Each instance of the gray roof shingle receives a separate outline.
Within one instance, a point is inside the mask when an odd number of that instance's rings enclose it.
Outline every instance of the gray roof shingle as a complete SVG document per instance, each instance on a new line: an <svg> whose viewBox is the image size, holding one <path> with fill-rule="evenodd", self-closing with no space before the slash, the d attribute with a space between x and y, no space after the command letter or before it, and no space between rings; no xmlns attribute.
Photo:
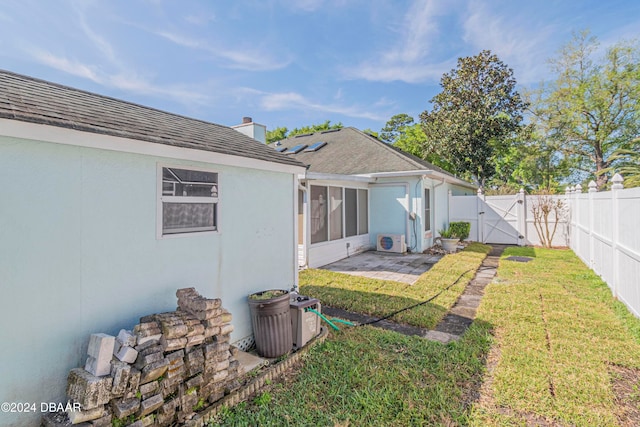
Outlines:
<svg viewBox="0 0 640 427"><path fill-rule="evenodd" d="M265 145L228 127L182 116L61 85L5 71L0 69L0 118L10 119L138 140L161 144L238 156L295 166L304 166L294 158L279 153Z"/></svg>
<svg viewBox="0 0 640 427"><path fill-rule="evenodd" d="M301 144L311 145L317 142L324 141L328 144L316 152L308 152L302 151L296 154L284 154L295 158L309 166L308 170L312 172L349 175L385 172L398 172L418 170L433 170L454 177L452 174L428 162L381 141L352 127L341 128L341 129L296 136L280 141L280 146L289 148Z"/></svg>

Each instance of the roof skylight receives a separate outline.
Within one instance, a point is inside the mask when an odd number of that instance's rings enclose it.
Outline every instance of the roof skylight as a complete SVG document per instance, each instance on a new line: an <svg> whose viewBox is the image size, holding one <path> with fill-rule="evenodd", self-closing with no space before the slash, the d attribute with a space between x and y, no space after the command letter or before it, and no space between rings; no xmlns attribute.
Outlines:
<svg viewBox="0 0 640 427"><path fill-rule="evenodd" d="M324 147L326 144L327 146L327 142L321 141L320 141L313 144L304 150L306 152L312 152L317 151Z"/></svg>
<svg viewBox="0 0 640 427"><path fill-rule="evenodd" d="M308 146L306 145L308 144L300 144L290 148L289 150L284 153L286 154L295 154L301 151Z"/></svg>

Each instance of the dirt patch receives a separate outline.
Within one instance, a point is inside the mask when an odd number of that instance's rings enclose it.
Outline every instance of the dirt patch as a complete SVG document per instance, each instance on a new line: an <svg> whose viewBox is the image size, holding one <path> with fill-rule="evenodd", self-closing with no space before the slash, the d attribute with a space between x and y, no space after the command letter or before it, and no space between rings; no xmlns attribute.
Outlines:
<svg viewBox="0 0 640 427"><path fill-rule="evenodd" d="M634 369L616 365L610 365L609 370L611 378L612 387L615 397L615 402L617 406L617 417L621 426L627 427L636 426L640 426L640 369Z"/></svg>

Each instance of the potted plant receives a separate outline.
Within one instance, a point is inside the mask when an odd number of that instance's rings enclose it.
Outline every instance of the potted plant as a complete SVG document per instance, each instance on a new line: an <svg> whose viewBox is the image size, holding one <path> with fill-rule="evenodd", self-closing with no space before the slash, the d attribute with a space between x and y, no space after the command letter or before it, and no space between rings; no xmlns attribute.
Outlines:
<svg viewBox="0 0 640 427"><path fill-rule="evenodd" d="M460 237L455 234L455 231L449 227L438 231L443 250L447 252L456 252L458 243L460 241Z"/></svg>

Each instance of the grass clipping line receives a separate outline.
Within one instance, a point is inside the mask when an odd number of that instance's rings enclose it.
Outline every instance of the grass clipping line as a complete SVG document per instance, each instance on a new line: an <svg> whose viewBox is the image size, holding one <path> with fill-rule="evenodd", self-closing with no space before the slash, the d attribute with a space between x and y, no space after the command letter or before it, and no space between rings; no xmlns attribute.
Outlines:
<svg viewBox="0 0 640 427"><path fill-rule="evenodd" d="M538 419L547 420L547 425L626 425L612 384L611 365L622 366L633 370L640 367L640 342L635 334L640 320L624 315L605 283L590 270L570 250L555 250L536 248L507 248L502 256L534 256L530 263L519 263L501 260L496 280L487 287L477 318L493 325L500 355L492 375L490 389L495 405L491 407L477 406L475 425L504 425L519 424ZM511 416L505 417L505 407Z"/></svg>
<svg viewBox="0 0 640 427"><path fill-rule="evenodd" d="M426 300L449 286L459 278L458 283L442 293L431 302L398 314L391 319L397 322L419 327L431 329L435 327L457 300L491 249L489 246L473 242L460 252L447 255L429 270L421 275L413 285L392 281L375 279L316 269L308 269L300 272L299 281L302 294L317 298L324 304L333 307L377 317L383 317L393 312Z"/></svg>

